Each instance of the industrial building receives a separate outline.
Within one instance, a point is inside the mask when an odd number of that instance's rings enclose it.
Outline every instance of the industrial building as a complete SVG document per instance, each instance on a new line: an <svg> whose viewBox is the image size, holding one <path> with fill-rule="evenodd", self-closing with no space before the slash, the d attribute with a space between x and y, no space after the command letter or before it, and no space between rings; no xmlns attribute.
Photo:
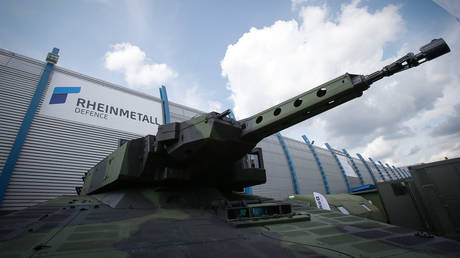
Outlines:
<svg viewBox="0 0 460 258"><path fill-rule="evenodd" d="M158 126L166 121L183 121L203 112L180 104L168 101L164 87L160 90L162 98L158 98L56 66L59 51L55 48L45 62L26 57L0 48L0 170L0 210L18 210L63 195L76 195L75 187L82 186L84 173L117 148L121 139L133 139L156 133ZM246 189L248 193L275 198L285 198L291 194L330 193L343 193L350 192L352 188L381 181L410 176L407 170L388 165L359 155L352 157L345 149L337 150L326 144L327 148L312 145L306 136L302 142L282 136L278 133L263 140L259 145L263 150L264 161L267 174L267 183Z"/></svg>

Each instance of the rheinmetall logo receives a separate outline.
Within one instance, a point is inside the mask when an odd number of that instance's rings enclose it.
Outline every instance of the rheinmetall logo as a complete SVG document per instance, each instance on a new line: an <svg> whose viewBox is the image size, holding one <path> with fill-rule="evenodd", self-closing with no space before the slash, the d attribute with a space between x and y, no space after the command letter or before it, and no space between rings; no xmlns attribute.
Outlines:
<svg viewBox="0 0 460 258"><path fill-rule="evenodd" d="M51 98L49 104L62 104L66 102L67 96L70 93L80 93L81 87L55 87Z"/></svg>
<svg viewBox="0 0 460 258"><path fill-rule="evenodd" d="M154 125L159 125L158 118L149 114L147 114L132 110L130 108L113 106L113 105L102 102L98 102L87 99L84 95L86 94L79 94L75 102L72 103L68 102L65 106L74 105L74 113L87 117L91 117L95 119L108 120L116 117L133 120ZM67 95L80 93L82 87L55 87L52 94L49 104L65 104L67 99ZM85 89L84 93L87 93Z"/></svg>

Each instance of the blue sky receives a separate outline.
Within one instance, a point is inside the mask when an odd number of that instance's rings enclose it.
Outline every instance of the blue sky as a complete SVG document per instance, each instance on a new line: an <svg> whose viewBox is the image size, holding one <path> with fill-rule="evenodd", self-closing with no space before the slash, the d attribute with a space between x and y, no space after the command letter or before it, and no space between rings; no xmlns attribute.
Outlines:
<svg viewBox="0 0 460 258"><path fill-rule="evenodd" d="M367 57L379 65L396 58L399 52L415 51L433 38L443 37L455 40L459 25L455 18L434 2L426 0L398 1L361 1L354 4L350 1L299 1L298 5L290 1L126 1L83 0L79 1L3 1L0 16L0 47L40 60L54 47L61 48L59 66L158 96L158 87L162 80L168 88L170 100L204 110L234 108L240 118L283 100L286 96L307 88L296 88L299 83L315 83L330 79L344 72L366 73L363 59ZM439 93L411 88L419 94L416 100L408 98L400 100L408 102L395 107L387 101L382 103L387 109L376 109L374 116L369 115L354 124L340 119L345 112L359 117L359 104L373 106L372 101L380 101L374 96L344 107L284 132L287 136L300 140L300 135L305 134L319 143L328 142L333 146L367 154L397 164L405 165L439 159L446 155L451 157L460 155L460 145L448 147L447 142L460 142L455 124L445 122L460 115L455 106L460 103L447 97L455 93L459 73L444 69L445 76L431 84L444 83ZM325 12L325 17L316 24L328 28L328 23L337 25L337 30L346 29L344 5L355 15L360 15L376 27L356 25L353 30L364 29L359 38L343 38L345 44L383 37L368 44L369 52L357 46L354 54L348 50L336 60L329 56L327 61L321 61L322 54L303 56L297 60L285 60L285 49L299 49L297 45L289 45L292 40L278 41L284 27L294 28L286 37L309 36L302 34L302 24L308 25L312 14L303 11ZM283 69L276 76L266 72L265 57L292 65L291 70L307 63L317 63L326 70L318 74L309 75L307 70L301 74L282 73ZM409 81L414 74L390 80L381 89L369 93L382 94L397 92L392 85ZM126 55L109 63L109 55L129 48L137 54L135 63L124 62ZM133 81L126 78L139 75L140 71L164 74L156 76L146 75L145 80ZM241 69L246 55L263 63L252 63L249 70ZM265 52L259 52L264 41L276 43ZM456 64L452 55L440 67L451 67ZM264 85L264 78L283 84L286 79L286 85ZM256 102L257 93L266 90L264 101ZM430 66L417 72L427 74L435 69ZM252 87L253 91L244 96L243 87ZM439 149L428 151L426 147L438 144ZM418 144L419 140L432 141L429 145ZM426 100L422 109L417 103L421 99ZM165 64L161 69L154 68L153 64ZM332 42L331 49L344 43ZM373 53L380 50L382 55L374 58ZM321 32L314 31L317 38L323 38ZM297 81L290 79L298 76L302 78ZM245 97L254 98L249 104ZM233 46L234 52L229 51L229 45ZM447 135L441 133L450 128Z"/></svg>
<svg viewBox="0 0 460 258"><path fill-rule="evenodd" d="M227 1L202 1L198 4L192 1L42 1L10 1L1 11L1 47L41 60L51 48L55 46L61 49L61 59L58 65L112 82L123 85L123 76L109 72L103 66L105 52L109 50L110 45L123 42L129 42L141 48L152 60L170 65L176 69L184 81L195 81L205 88L215 92L217 99L224 100L229 96L228 92L213 89L220 88L225 89L225 80L220 74L220 62L228 45L237 41L239 37L251 27L261 27L272 24L275 20L292 18L293 14L290 8L290 2L274 1L241 1L240 3ZM156 89L153 94L158 95Z"/></svg>
<svg viewBox="0 0 460 258"><path fill-rule="evenodd" d="M61 48L61 59L58 65L121 85L125 84L122 75L107 71L104 67L104 55L111 45L123 42L128 42L139 47L154 61L168 64L177 71L183 81L195 82L205 90L213 92L213 98L223 102L225 107L231 107L232 103L227 100L229 93L225 89L226 80L221 75L220 63L228 45L234 43L252 27L259 28L270 26L277 20L298 19L297 11L292 9L291 1L111 1L84 0L80 1L5 1L1 12L1 47L41 60L52 47ZM373 11L391 3L401 5L401 14L407 21L407 30L415 32L420 31L433 33L454 19L433 1L362 1ZM327 1L332 10L340 9L341 1ZM387 45L386 50L390 52L396 51L394 45ZM325 1L310 1L322 5ZM393 42L397 47L401 42ZM157 90L151 93L158 96Z"/></svg>

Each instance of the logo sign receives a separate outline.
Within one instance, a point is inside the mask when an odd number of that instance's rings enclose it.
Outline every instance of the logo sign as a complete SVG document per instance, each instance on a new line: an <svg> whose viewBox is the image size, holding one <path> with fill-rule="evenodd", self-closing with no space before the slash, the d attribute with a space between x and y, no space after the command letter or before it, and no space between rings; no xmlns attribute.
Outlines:
<svg viewBox="0 0 460 258"><path fill-rule="evenodd" d="M67 98L67 94L72 93L80 93L81 87L55 87L51 98L49 104L61 104L65 103Z"/></svg>
<svg viewBox="0 0 460 258"><path fill-rule="evenodd" d="M321 194L316 192L313 192L313 193L317 207L320 209L327 210L331 210L331 209L328 203L326 198Z"/></svg>
<svg viewBox="0 0 460 258"><path fill-rule="evenodd" d="M89 81L70 75L55 71L51 80L43 103L40 110L41 115L56 117L61 119L119 130L142 135L152 134L156 134L159 125L163 123L161 102L143 96L115 89L104 85Z"/></svg>

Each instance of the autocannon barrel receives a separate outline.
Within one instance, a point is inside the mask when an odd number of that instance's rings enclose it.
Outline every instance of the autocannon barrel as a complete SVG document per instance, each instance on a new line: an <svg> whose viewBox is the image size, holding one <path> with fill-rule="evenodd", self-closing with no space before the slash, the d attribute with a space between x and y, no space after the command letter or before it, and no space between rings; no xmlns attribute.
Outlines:
<svg viewBox="0 0 460 258"><path fill-rule="evenodd" d="M420 53L417 54L409 53L404 56L391 64L384 67L384 68L369 75L365 76L365 83L369 85L383 78L408 69L414 67L418 66L420 64L438 57L451 51L450 49L444 40L441 38L439 39L434 39L428 44L420 48Z"/></svg>
<svg viewBox="0 0 460 258"><path fill-rule="evenodd" d="M369 75L356 75L347 73L321 85L255 115L240 121L243 125L242 138L246 141L257 142L266 137L332 108L362 95L363 91L368 89L371 84L387 76L406 70L450 52L449 47L443 39L434 39L428 44L420 48L420 54L409 53L396 61Z"/></svg>

